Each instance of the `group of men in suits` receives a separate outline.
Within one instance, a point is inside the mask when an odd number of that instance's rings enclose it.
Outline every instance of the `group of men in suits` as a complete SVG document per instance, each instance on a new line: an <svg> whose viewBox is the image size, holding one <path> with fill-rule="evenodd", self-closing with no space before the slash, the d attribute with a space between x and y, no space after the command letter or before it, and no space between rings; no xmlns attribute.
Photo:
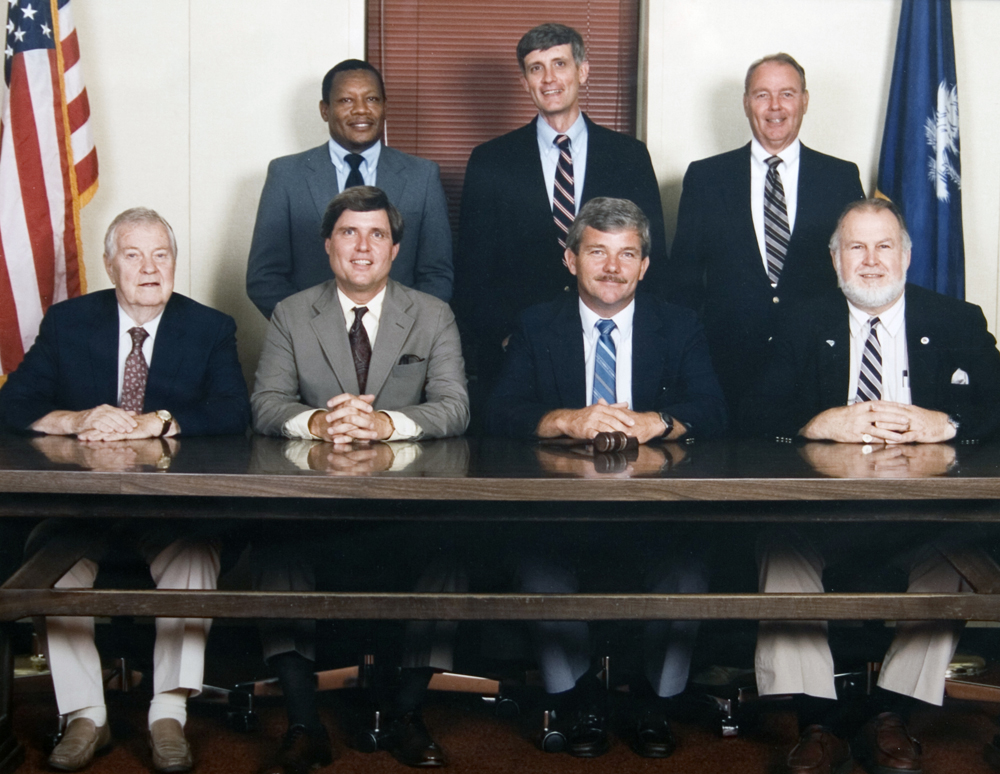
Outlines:
<svg viewBox="0 0 1000 774"><path fill-rule="evenodd" d="M677 230L669 260L658 185L644 144L591 122L578 103L590 69L581 35L564 25L544 24L524 34L517 51L523 85L539 114L530 124L477 147L470 158L463 193L453 298L481 388L492 397L480 405L489 431L519 437L591 441L598 432L623 432L643 443L717 437L733 426L752 434L860 443L927 443L992 436L1000 422L1000 357L979 309L904 285L912 245L894 205L864 198L856 165L809 150L797 138L809 101L803 68L787 53L764 57L747 70L743 100L753 139L742 148L691 164L684 179ZM462 343L451 307L453 277L447 208L436 165L384 145L385 91L380 73L366 62L348 59L326 73L319 107L331 139L318 148L271 162L262 194L247 269L247 294L270 320L250 403L240 374L231 319L171 292L177 247L168 224L149 210L129 210L109 227L104 258L115 288L52 307L34 347L0 393L0 420L9 427L94 441L242 431L249 420L260 433L329 444L335 451L374 441L410 441L461 435L471 420ZM852 755L832 719L832 662L822 626L762 624L756 664L761 693L796 693L804 732L785 764L793 774L847 771ZM900 695L940 703L944 668L957 640L955 631L929 626L900 629L882 677L886 711L872 720L861 755L879 771L920 772L920 750L900 716ZM537 624L534 641L561 744L550 748L589 758L608 750L606 719L589 656L585 623ZM91 624L50 618L48 642L59 707L70 723L49 762L60 770L78 770L110 742ZM159 620L153 698L149 722L154 764L158 771L185 771L194 764L183 732L185 699L200 688L206 621ZM335 756L315 708L313 631L294 627L265 633L265 650L286 695L290 726L267 774L299 774L330 763ZM686 681L697 626L679 621L646 626L646 681L640 686L632 749L646 757L667 757L676 747L669 724ZM445 760L416 711L436 662L406 657L402 675L386 693L386 749L407 766L438 767ZM812 535L772 532L760 537L758 556L762 591L822 591L823 542ZM211 540L162 533L138 539L160 588L211 588L218 573L218 549ZM708 588L703 540L673 536L641 547L650 590L693 593ZM576 592L581 568L542 541L518 558L518 586L533 592ZM962 582L928 554L911 559L911 590L954 589ZM311 571L306 561L256 573L260 588L312 588ZM59 585L90 586L98 566L88 557L71 570Z"/></svg>

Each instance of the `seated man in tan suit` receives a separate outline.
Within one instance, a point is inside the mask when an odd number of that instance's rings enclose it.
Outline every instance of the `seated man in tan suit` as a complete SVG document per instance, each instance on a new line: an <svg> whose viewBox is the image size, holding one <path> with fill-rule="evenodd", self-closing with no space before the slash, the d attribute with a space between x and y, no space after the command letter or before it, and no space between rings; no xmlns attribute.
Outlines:
<svg viewBox="0 0 1000 774"><path fill-rule="evenodd" d="M331 200L323 219L322 232L335 279L288 297L276 306L264 344L251 400L254 429L261 434L326 441L346 449L353 443L409 441L460 435L468 426L469 412L463 360L455 318L447 304L432 296L405 287L388 278L403 232L403 218L379 188L361 186L349 188ZM311 630L267 625L264 631L265 658L277 670L289 713L289 730L275 763L265 772L296 774L331 762L330 742L315 709L314 640ZM444 765L443 753L429 736L416 710L433 668L451 667L434 659L435 649L408 642L401 678L380 702L383 730L380 744L404 764L426 768ZM274 534L255 543L257 587L310 590L315 583L311 556L322 556L323 568L338 573L330 552L349 550L365 536L347 538L338 524L323 533L323 524L307 533L319 554L276 546ZM425 573L418 585L425 591L451 591L448 573ZM391 543L405 545L411 557L413 542L396 537ZM371 578L354 576L348 580L364 584ZM431 651L422 664L415 653ZM375 556L382 557L388 547L382 544ZM432 574L435 588L426 587Z"/></svg>

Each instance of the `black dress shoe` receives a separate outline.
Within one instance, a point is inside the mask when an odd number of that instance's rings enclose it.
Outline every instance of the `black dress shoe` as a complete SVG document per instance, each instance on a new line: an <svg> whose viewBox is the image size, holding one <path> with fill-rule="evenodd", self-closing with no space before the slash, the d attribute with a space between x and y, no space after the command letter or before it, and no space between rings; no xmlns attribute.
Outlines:
<svg viewBox="0 0 1000 774"><path fill-rule="evenodd" d="M662 713L651 711L644 714L636 723L636 731L631 746L634 752L643 757L650 758L668 758L675 750L677 745L668 720Z"/></svg>
<svg viewBox="0 0 1000 774"><path fill-rule="evenodd" d="M273 761L260 770L260 774L308 774L310 771L330 765L334 759L333 751L326 728L308 729L299 723L289 728Z"/></svg>
<svg viewBox="0 0 1000 774"><path fill-rule="evenodd" d="M410 713L400 718L390 721L379 746L388 751L401 763L408 766L422 768L437 768L445 765L445 757L442 749L431 737L418 713Z"/></svg>
<svg viewBox="0 0 1000 774"><path fill-rule="evenodd" d="M588 710L581 710L571 713L568 729L564 732L566 739L565 752L576 757L587 758L597 757L607 752L610 747L605 717Z"/></svg>

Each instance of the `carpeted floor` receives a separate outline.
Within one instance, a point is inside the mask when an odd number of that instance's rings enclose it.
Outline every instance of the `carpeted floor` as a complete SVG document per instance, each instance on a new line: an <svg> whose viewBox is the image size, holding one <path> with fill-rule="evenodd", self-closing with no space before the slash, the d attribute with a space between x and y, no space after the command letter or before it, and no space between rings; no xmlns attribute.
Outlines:
<svg viewBox="0 0 1000 774"><path fill-rule="evenodd" d="M426 722L449 756L449 771L491 774L545 770L555 774L619 772L690 772L720 774L773 773L783 751L794 743L796 732L793 716L785 712L769 712L757 730L739 738L722 739L709 728L693 725L676 725L679 750L668 760L654 761L637 758L617 736L610 753L596 760L583 760L538 751L528 737L527 718L500 719L476 699L455 695L434 697L425 711ZM925 743L925 774L996 774L982 759L982 747L996 733L996 707L951 702L945 709L927 709L916 716L912 729ZM283 712L279 704L260 708L260 728L253 735L228 729L221 707L193 706L187 729L201 774L230 774L234 772L255 772L267 754L275 748L284 729ZM150 759L145 740L145 706L148 699L141 690L111 699L110 712L115 744L111 752L95 761L88 771L98 774L129 774L147 771ZM14 720L16 732L27 748L23 772L46 771L42 737L52 728L54 713L53 696L43 693L17 697ZM400 774L405 770L386 753L365 754L347 747L345 735L337 720L344 715L344 706L337 698L324 700L324 719L333 732L342 757L328 770L344 773L367 772ZM852 774L861 774L863 768L856 766Z"/></svg>

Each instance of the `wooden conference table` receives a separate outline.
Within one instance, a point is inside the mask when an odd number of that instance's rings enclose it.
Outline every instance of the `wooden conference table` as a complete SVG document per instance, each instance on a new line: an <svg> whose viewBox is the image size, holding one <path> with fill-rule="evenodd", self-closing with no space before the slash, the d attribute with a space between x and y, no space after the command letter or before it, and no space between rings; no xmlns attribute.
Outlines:
<svg viewBox="0 0 1000 774"><path fill-rule="evenodd" d="M803 445L758 441L652 445L627 454L592 455L587 450L497 439L452 439L334 454L323 444L258 437L185 438L102 445L55 437L33 438L0 435L0 515L4 520L64 517L97 524L97 538L109 520L178 517L193 519L481 522L684 522L688 524L805 523L886 523L965 526L979 530L987 542L1000 525L1000 444L886 447L816 443ZM983 553L953 555L943 543L941 550L970 582L972 594L600 594L556 595L449 593L444 594L315 592L54 590L50 587L90 546L78 540L52 543L15 571L0 588L0 623L40 614L143 615L267 618L475 620L814 619L954 619L1000 621L1000 571ZM21 751L10 730L11 655L5 631L0 656L0 771L15 768Z"/></svg>

